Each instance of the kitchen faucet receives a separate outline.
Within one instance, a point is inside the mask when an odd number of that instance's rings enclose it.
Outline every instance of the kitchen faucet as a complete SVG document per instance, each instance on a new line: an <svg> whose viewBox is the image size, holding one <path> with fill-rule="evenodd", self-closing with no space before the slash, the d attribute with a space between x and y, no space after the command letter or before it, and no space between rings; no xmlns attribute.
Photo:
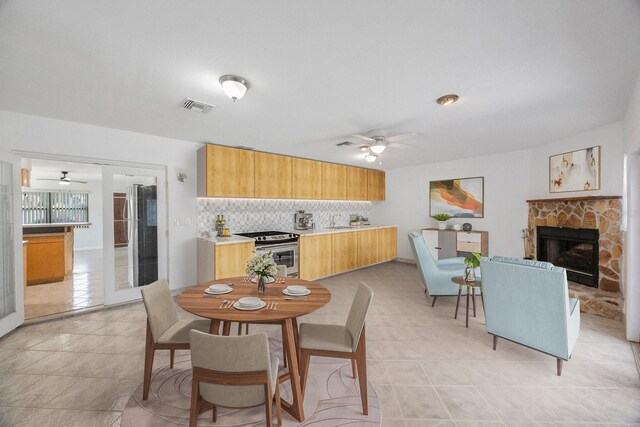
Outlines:
<svg viewBox="0 0 640 427"><path fill-rule="evenodd" d="M332 215L331 218L331 222L330 227L334 227L336 226L335 219L335 215Z"/></svg>

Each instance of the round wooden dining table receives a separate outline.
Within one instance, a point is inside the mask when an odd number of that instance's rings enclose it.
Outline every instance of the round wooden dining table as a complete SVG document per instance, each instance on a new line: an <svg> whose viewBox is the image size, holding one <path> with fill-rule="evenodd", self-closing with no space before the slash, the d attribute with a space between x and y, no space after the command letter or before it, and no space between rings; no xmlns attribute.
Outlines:
<svg viewBox="0 0 640 427"><path fill-rule="evenodd" d="M284 283L267 283L265 292L259 295L257 284L250 282L246 276L228 278L201 283L184 291L178 298L178 304L185 310L198 316L211 319L210 333L219 335L222 324L222 334L229 335L231 322L274 324L282 325L283 350L288 361L288 373L280 377L280 382L290 380L292 392L292 402L282 401L282 407L299 421L304 421L303 400L298 361L299 355L297 317L308 314L326 305L331 300L331 294L325 287L317 283L295 278L286 278ZM243 297L259 297L267 304L264 308L248 311L233 308L231 301L236 301ZM281 292L289 285L305 285L311 292L308 296L290 297ZM204 292L211 284L229 284L233 289L231 293L220 295L209 295Z"/></svg>

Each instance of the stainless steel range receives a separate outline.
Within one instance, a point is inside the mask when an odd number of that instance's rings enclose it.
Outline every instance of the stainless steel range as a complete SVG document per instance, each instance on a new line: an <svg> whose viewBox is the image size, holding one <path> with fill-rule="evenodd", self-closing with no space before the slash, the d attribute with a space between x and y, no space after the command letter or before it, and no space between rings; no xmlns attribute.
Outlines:
<svg viewBox="0 0 640 427"><path fill-rule="evenodd" d="M276 231L266 231L262 232L236 233L238 235L255 239L255 244L256 254L260 255L271 251L274 259L277 265L283 265L287 267L287 276L292 277L298 277L299 269L299 248L298 246L299 234Z"/></svg>

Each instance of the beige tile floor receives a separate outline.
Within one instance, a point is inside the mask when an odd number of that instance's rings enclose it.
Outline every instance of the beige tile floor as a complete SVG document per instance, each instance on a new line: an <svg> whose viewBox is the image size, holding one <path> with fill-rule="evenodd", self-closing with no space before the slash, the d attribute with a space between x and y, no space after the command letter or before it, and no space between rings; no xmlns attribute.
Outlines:
<svg viewBox="0 0 640 427"><path fill-rule="evenodd" d="M327 306L301 320L337 323L344 321L357 283L362 280L372 286L377 294L367 324L368 365L370 378L380 398L384 425L393 426L607 425L640 424L640 381L629 344L624 340L621 323L587 315L582 315L582 330L571 361L565 364L563 377L556 377L553 358L505 341L499 342L498 351L491 350L491 338L484 330L481 310L466 329L462 318L453 320L454 298L442 298L433 309L423 293L415 266L399 263L389 263L323 280L332 293L332 300ZM79 426L116 425L129 397L142 380L145 314L142 304L137 304L21 328L0 341L0 425L39 426L75 425ZM253 326L252 331L265 330L276 338L280 333L272 327ZM157 357L166 363L167 355L160 353Z"/></svg>

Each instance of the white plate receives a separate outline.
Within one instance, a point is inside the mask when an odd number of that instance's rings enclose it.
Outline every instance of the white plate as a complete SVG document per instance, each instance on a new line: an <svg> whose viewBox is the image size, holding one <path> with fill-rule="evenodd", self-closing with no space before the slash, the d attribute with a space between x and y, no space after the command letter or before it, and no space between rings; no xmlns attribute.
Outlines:
<svg viewBox="0 0 640 427"><path fill-rule="evenodd" d="M228 290L231 286L227 284L214 284L206 288L210 291L215 292L224 292Z"/></svg>
<svg viewBox="0 0 640 427"><path fill-rule="evenodd" d="M266 282L268 284L273 283L275 282L275 278L271 277L269 277ZM257 285L257 278L255 277L251 279L252 284L253 283L256 283Z"/></svg>
<svg viewBox="0 0 640 427"><path fill-rule="evenodd" d="M291 285L286 288L289 293L294 294L302 294L306 293L308 289L306 286L300 285Z"/></svg>
<svg viewBox="0 0 640 427"><path fill-rule="evenodd" d="M310 294L311 292L311 290L307 289L308 290L304 293L293 293L289 292L286 288L282 290L282 292L283 294L294 297L297 296L305 296Z"/></svg>
<svg viewBox="0 0 640 427"><path fill-rule="evenodd" d="M212 295L220 295L227 294L233 291L233 288L229 287L227 290L220 292L211 291L207 288L204 292L207 294Z"/></svg>
<svg viewBox="0 0 640 427"><path fill-rule="evenodd" d="M249 311L258 310L263 308L266 306L266 302L262 301L260 305L252 307L246 307L240 306L239 302L237 300L233 305L234 308L240 310L245 311Z"/></svg>

